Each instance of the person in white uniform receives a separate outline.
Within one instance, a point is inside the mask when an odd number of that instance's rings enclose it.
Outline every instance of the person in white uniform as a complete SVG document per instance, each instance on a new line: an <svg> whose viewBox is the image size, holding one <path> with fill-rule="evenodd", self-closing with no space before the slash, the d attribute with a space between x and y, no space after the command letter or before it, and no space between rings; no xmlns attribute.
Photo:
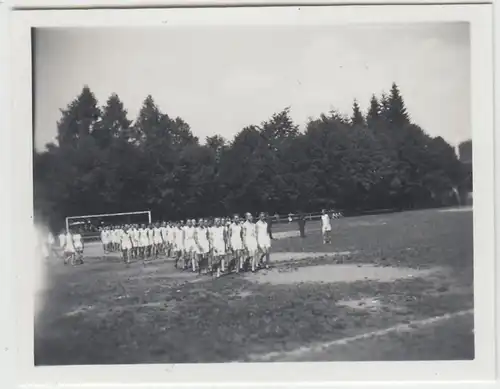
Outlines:
<svg viewBox="0 0 500 389"><path fill-rule="evenodd" d="M256 224L256 230L258 249L261 256L260 259L260 263L263 263L263 266L268 270L270 261L270 256L271 240L268 231L268 227L265 213L261 212L259 216L259 220ZM263 262L264 257L265 261Z"/></svg>
<svg viewBox="0 0 500 389"><path fill-rule="evenodd" d="M55 239L53 234L50 231L48 232L47 241L50 247L52 247L55 243Z"/></svg>
<svg viewBox="0 0 500 389"><path fill-rule="evenodd" d="M176 251L176 240L177 226L177 222L170 221L172 222L168 222L167 227L168 227L167 234L167 243L169 246L168 251L169 249L169 256L171 257L175 257Z"/></svg>
<svg viewBox="0 0 500 389"><path fill-rule="evenodd" d="M56 240L52 232L50 230L47 235L47 257L51 257L49 256L54 255L57 257L59 257L59 256L56 250Z"/></svg>
<svg viewBox="0 0 500 389"><path fill-rule="evenodd" d="M129 226L128 233L130 238L131 246L132 246L128 254L129 259L136 258L137 256L137 252L139 244L139 240L137 226L133 224Z"/></svg>
<svg viewBox="0 0 500 389"><path fill-rule="evenodd" d="M73 236L70 230L66 234L65 239L64 256L65 254L64 263L64 264L68 264L69 261L72 265L73 264L75 263L75 259L76 251L74 246L73 237Z"/></svg>
<svg viewBox="0 0 500 389"><path fill-rule="evenodd" d="M230 247L233 255L234 261L234 267L236 272L243 270L244 261L243 248L244 248L242 238L242 224L240 219L238 215L234 215L233 221L229 227L229 235Z"/></svg>
<svg viewBox="0 0 500 389"><path fill-rule="evenodd" d="M196 254L196 243L194 238L195 230L195 226L192 219L188 219L184 228L184 245L185 261L186 265L191 267L193 272L196 272L196 262L195 258Z"/></svg>
<svg viewBox="0 0 500 389"><path fill-rule="evenodd" d="M151 258L154 254L154 226L151 224L149 224L147 228L148 242L149 244L147 249L148 253L148 256Z"/></svg>
<svg viewBox="0 0 500 389"><path fill-rule="evenodd" d="M108 253L107 252L106 241L106 231L104 227L99 227L99 231L100 237L101 242L104 254Z"/></svg>
<svg viewBox="0 0 500 389"><path fill-rule="evenodd" d="M131 228L130 226L125 226L125 227L121 235L121 241L120 243L121 247L122 257L125 263L128 264L130 263L131 255L133 247Z"/></svg>
<svg viewBox="0 0 500 389"><path fill-rule="evenodd" d="M139 230L138 229L139 237L139 253L142 260L146 260L147 250L147 249L149 245L149 239L147 230L145 225L143 224Z"/></svg>
<svg viewBox="0 0 500 389"><path fill-rule="evenodd" d="M162 222L162 224L160 228L160 233L162 241L162 245L161 247L162 253L168 257L170 256L171 246L170 234L171 228L170 223L164 222Z"/></svg>
<svg viewBox="0 0 500 389"><path fill-rule="evenodd" d="M161 235L161 231L159 223L156 223L153 227L152 229L153 233L153 242L152 249L154 257L157 258L158 256L161 252L163 244L163 240Z"/></svg>
<svg viewBox="0 0 500 389"><path fill-rule="evenodd" d="M109 229L109 237L110 247L109 251L112 252L116 251L116 242L117 230L117 226L111 226Z"/></svg>
<svg viewBox="0 0 500 389"><path fill-rule="evenodd" d="M105 240L106 244L106 253L110 253L113 249L112 244L113 246L113 233L112 226L106 226L104 229L105 234L104 235Z"/></svg>
<svg viewBox="0 0 500 389"><path fill-rule="evenodd" d="M256 232L256 227L253 221L253 217L251 213L246 213L246 220L243 224L242 229L243 242L246 253L249 258L252 272L256 271L259 253L258 252L258 248Z"/></svg>
<svg viewBox="0 0 500 389"><path fill-rule="evenodd" d="M59 244L59 248L64 251L65 246L66 242L66 233L63 229L58 236Z"/></svg>
<svg viewBox="0 0 500 389"><path fill-rule="evenodd" d="M83 256L84 246L82 237L81 232L82 231L78 230L73 234L73 241L76 254L76 262L82 265L83 261Z"/></svg>
<svg viewBox="0 0 500 389"><path fill-rule="evenodd" d="M198 225L195 230L195 240L197 248L196 252L197 256L198 267L198 271L201 275L202 270L206 272L208 269L209 264L208 261L208 257L210 250L208 235L208 231L207 229L205 220L199 218Z"/></svg>
<svg viewBox="0 0 500 389"><path fill-rule="evenodd" d="M321 225L323 240L323 244L329 244L331 241L331 224L329 214L323 208L321 218Z"/></svg>
<svg viewBox="0 0 500 389"><path fill-rule="evenodd" d="M173 239L173 247L175 259L175 266L177 269L179 261L182 257L183 259L183 254L184 248L183 250L184 236L184 231L182 230L182 226L180 222L177 222L173 227L173 231L172 235ZM185 267L183 263L183 268Z"/></svg>
<svg viewBox="0 0 500 389"><path fill-rule="evenodd" d="M217 218L214 220L214 224L211 230L210 237L211 241L210 244L212 252L213 264L212 262L213 267L217 269L217 277L219 277L224 270L224 258L226 254L226 248L224 238L224 227L221 223L221 219Z"/></svg>
<svg viewBox="0 0 500 389"><path fill-rule="evenodd" d="M120 234L121 230L120 226L115 226L115 228L113 231L113 251L115 252L120 251Z"/></svg>
<svg viewBox="0 0 500 389"><path fill-rule="evenodd" d="M175 257L176 251L175 247L176 245L176 239L177 227L177 223L173 222L169 222L168 226L169 228L167 232L168 248L170 257Z"/></svg>
<svg viewBox="0 0 500 389"><path fill-rule="evenodd" d="M230 236L230 232L231 220L229 217L225 217L223 223L224 236L225 248L225 255L224 262L227 267L228 267L228 271L232 270L233 267L234 269L234 264L231 247Z"/></svg>

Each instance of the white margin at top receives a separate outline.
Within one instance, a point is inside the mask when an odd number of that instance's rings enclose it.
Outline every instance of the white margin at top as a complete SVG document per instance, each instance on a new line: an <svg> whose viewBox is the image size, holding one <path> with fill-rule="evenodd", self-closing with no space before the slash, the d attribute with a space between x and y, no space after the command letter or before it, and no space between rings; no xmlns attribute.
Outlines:
<svg viewBox="0 0 500 389"><path fill-rule="evenodd" d="M259 6L314 5L377 5L384 4L391 5L406 4L411 5L423 4L491 4L494 0L4 0L4 2L9 8L24 9L62 9L95 8L109 8L113 7L120 8L161 7L229 6Z"/></svg>

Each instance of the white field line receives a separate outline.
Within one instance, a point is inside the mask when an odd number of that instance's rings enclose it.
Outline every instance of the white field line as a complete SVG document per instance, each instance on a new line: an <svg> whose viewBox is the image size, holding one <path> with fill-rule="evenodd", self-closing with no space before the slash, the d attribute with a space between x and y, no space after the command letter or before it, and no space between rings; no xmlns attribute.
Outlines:
<svg viewBox="0 0 500 389"><path fill-rule="evenodd" d="M315 346L304 346L290 351L276 352L272 352L260 355L256 354L249 356L250 361L256 362L275 361L296 357L299 357L304 354L321 352L328 348L335 346L348 344L357 341L378 337L397 332L409 332L414 331L424 326L426 326L443 321L467 315L474 313L473 309L456 312L421 320L416 320L406 324L401 324L381 330L366 333L354 336L314 345Z"/></svg>
<svg viewBox="0 0 500 389"><path fill-rule="evenodd" d="M450 212L469 212L473 211L473 207L471 206L465 206L461 207L451 208L439 210L439 212L443 213Z"/></svg>

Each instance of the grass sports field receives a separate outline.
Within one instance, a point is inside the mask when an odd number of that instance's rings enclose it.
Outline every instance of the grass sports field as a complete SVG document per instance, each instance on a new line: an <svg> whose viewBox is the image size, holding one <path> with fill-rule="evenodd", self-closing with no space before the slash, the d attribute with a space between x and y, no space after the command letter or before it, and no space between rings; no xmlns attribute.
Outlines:
<svg viewBox="0 0 500 389"><path fill-rule="evenodd" d="M472 210L462 209L430 210L347 218L333 221L333 243L327 246L322 245L318 222L307 223L307 237L302 239L295 234L296 224L275 226L272 250L275 268L255 274L229 275L218 280L174 269L173 261L162 259L145 264L136 261L127 269L116 255L103 258L98 244L86 247L86 263L79 266L64 266L53 259L47 265L47 280L38 293L35 332L35 364L41 365L211 362L246 361L420 360L474 359L473 308L473 263Z"/></svg>

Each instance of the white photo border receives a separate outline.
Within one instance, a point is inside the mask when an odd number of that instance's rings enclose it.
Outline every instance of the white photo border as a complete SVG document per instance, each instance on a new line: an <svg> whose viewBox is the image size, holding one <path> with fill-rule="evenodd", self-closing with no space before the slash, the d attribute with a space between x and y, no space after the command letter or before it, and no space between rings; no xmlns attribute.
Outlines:
<svg viewBox="0 0 500 389"><path fill-rule="evenodd" d="M500 317L495 305L495 274L499 277L499 269L495 267L495 186L500 194L499 169L494 169L494 145L500 146L500 137L494 138L493 113L493 97L495 91L497 108L500 97L498 90L493 88L493 6L489 4L405 5L321 7L295 6L286 7L89 10L30 10L14 11L9 15L10 31L10 88L6 106L10 113L10 127L2 145L2 157L7 156L7 206L5 210L11 219L8 225L7 261L2 261L2 285L12 300L2 298L5 316L13 319L13 323L0 320L0 324L14 342L1 356L15 365L13 385L45 384L49 386L72 387L90 384L122 387L132 385L140 387L183 386L263 386L293 386L297 385L343 387L359 384L368 386L394 384L403 386L446 383L469 388L496 385L499 347L495 339L495 326ZM32 108L31 28L56 27L148 27L167 28L180 25L295 25L436 22L468 21L470 25L471 49L471 109L473 142L474 192L474 257L475 361L419 362L338 362L230 364L211 364L33 367L33 293L32 286L33 249L18 235L11 232L31 229L33 212L32 149ZM29 3L19 0L12 3Z"/></svg>

